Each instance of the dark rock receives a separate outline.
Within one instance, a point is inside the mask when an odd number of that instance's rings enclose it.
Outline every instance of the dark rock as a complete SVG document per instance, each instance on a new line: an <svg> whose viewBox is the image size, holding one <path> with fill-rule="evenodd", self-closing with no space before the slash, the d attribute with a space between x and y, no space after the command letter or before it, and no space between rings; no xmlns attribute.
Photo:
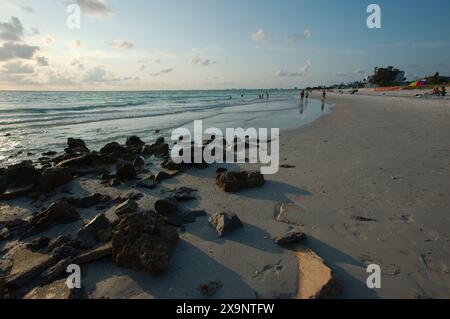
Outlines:
<svg viewBox="0 0 450 319"><path fill-rule="evenodd" d="M3 193L7 189L15 189L24 187L28 187L31 185L38 185L39 183L41 172L34 167L32 161L24 161L18 164L10 166L4 170L4 171L0 176L0 193Z"/></svg>
<svg viewBox="0 0 450 319"><path fill-rule="evenodd" d="M67 145L68 143L68 148L65 149L65 152L71 154L88 154L91 152L90 151L86 146L86 145L84 141L80 139L68 138Z"/></svg>
<svg viewBox="0 0 450 319"><path fill-rule="evenodd" d="M141 147L145 145L145 144L139 137L135 136L131 136L127 138L126 145L130 147Z"/></svg>
<svg viewBox="0 0 450 319"><path fill-rule="evenodd" d="M99 242L105 242L109 241L111 237L112 227L109 221L104 214L99 214L91 221L80 229L77 235L77 240L79 241L82 248L91 248Z"/></svg>
<svg viewBox="0 0 450 319"><path fill-rule="evenodd" d="M129 162L125 161L121 161L117 164L116 169L116 174L117 178L118 178L125 181L128 180L132 180L136 178L137 176L136 172L133 165Z"/></svg>
<svg viewBox="0 0 450 319"><path fill-rule="evenodd" d="M216 170L216 174L222 174L227 172L229 170L225 168L219 168Z"/></svg>
<svg viewBox="0 0 450 319"><path fill-rule="evenodd" d="M62 224L68 224L76 221L81 218L78 212L74 207L69 204L65 202L57 202L50 205L48 209L41 213L33 217L21 238L24 238L45 231L57 225Z"/></svg>
<svg viewBox="0 0 450 319"><path fill-rule="evenodd" d="M41 281L45 284L47 284L63 277L64 277L68 276L66 271L68 266L73 263L71 258L69 257L61 260L57 263L43 272L40 276Z"/></svg>
<svg viewBox="0 0 450 319"><path fill-rule="evenodd" d="M53 156L57 155L57 152L53 151L48 151L41 154L44 156Z"/></svg>
<svg viewBox="0 0 450 319"><path fill-rule="evenodd" d="M197 192L195 191L197 190L186 187L178 187L180 188L176 188L171 191L172 195L173 193L172 198L179 202L185 202L189 201L194 200L197 198L193 196L192 197L192 193Z"/></svg>
<svg viewBox="0 0 450 319"><path fill-rule="evenodd" d="M97 154L93 153L85 155L83 155L74 157L58 162L57 167L63 167L68 168L74 170L78 170L82 168L90 168L91 172L95 172L95 171L94 167L102 162L103 159Z"/></svg>
<svg viewBox="0 0 450 319"><path fill-rule="evenodd" d="M304 233L298 230L294 229L285 234L282 235L275 238L275 243L278 245L287 245L297 243L303 241L306 237Z"/></svg>
<svg viewBox="0 0 450 319"><path fill-rule="evenodd" d="M154 144L150 145L146 145L142 147L141 152L143 155L150 156L155 155L161 157L167 157L169 154L169 145L165 143L164 138L160 137Z"/></svg>
<svg viewBox="0 0 450 319"><path fill-rule="evenodd" d="M136 201L129 199L116 207L114 211L117 216L120 217L124 216L128 214L136 213L139 207L138 203Z"/></svg>
<svg viewBox="0 0 450 319"><path fill-rule="evenodd" d="M228 234L235 230L243 227L242 223L236 214L231 214L226 212L222 212L216 214L209 218L209 222L216 230L219 237L223 237Z"/></svg>
<svg viewBox="0 0 450 319"><path fill-rule="evenodd" d="M48 247L49 243L50 243L50 239L44 236L40 236L40 237L34 239L31 243L27 245L27 249L28 248L32 250L40 250L44 248Z"/></svg>
<svg viewBox="0 0 450 319"><path fill-rule="evenodd" d="M48 246L48 251L52 251L59 247L60 247L69 242L73 240L71 236L69 235L62 235L50 241L50 242Z"/></svg>
<svg viewBox="0 0 450 319"><path fill-rule="evenodd" d="M157 181L157 182L169 179L171 179L173 176L168 173L161 171L162 172L158 172L155 177L155 181Z"/></svg>
<svg viewBox="0 0 450 319"><path fill-rule="evenodd" d="M175 228L167 224L155 214L129 214L123 218L113 232L112 246L113 260L117 266L129 268L138 271L144 271L154 275L159 275L168 269L169 263L170 255L178 240L178 234Z"/></svg>
<svg viewBox="0 0 450 319"><path fill-rule="evenodd" d="M137 173L138 172L143 172L145 168L145 160L140 156L133 161L133 165Z"/></svg>
<svg viewBox="0 0 450 319"><path fill-rule="evenodd" d="M136 184L136 187L140 188L153 189L157 187L158 183L159 182L155 181L154 177L149 177L151 178L147 178L143 180L142 180Z"/></svg>
<svg viewBox="0 0 450 319"><path fill-rule="evenodd" d="M227 172L219 174L216 179L216 184L227 192L232 192L230 193L238 192L243 189L259 187L263 186L265 182L264 176L260 172L256 171L249 172L243 171L245 172Z"/></svg>
<svg viewBox="0 0 450 319"><path fill-rule="evenodd" d="M112 187L116 187L121 185L122 183L122 181L121 180L117 178L114 178L109 181L109 186Z"/></svg>
<svg viewBox="0 0 450 319"><path fill-rule="evenodd" d="M180 171L183 169L183 165L181 164L176 164L173 160L169 159L161 163L161 167L170 171Z"/></svg>
<svg viewBox="0 0 450 319"><path fill-rule="evenodd" d="M47 192L51 191L58 187L62 186L72 181L73 177L70 170L66 168L58 167L53 168L48 168L44 170L40 178L40 187L42 191Z"/></svg>
<svg viewBox="0 0 450 319"><path fill-rule="evenodd" d="M7 252L6 256L0 261L0 273L3 273L6 277L6 284L8 287L17 288L23 287L27 285L49 267L53 266L56 262L52 256L38 252L34 252L26 248L22 245L20 245Z"/></svg>
<svg viewBox="0 0 450 319"><path fill-rule="evenodd" d="M97 193L81 198L65 197L60 199L59 201L64 201L77 208L89 208L98 205L106 205L112 201L112 199L110 196Z"/></svg>
<svg viewBox="0 0 450 319"><path fill-rule="evenodd" d="M29 185L21 186L7 189L1 194L0 195L0 199L9 200L17 198L23 196L27 195L35 189L35 185L31 184Z"/></svg>
<svg viewBox="0 0 450 319"><path fill-rule="evenodd" d="M190 224L195 223L196 219L202 217L206 217L208 213L202 210L191 210L193 211L188 211L184 213L183 212L182 219L184 224Z"/></svg>
<svg viewBox="0 0 450 319"><path fill-rule="evenodd" d="M223 287L223 283L218 281L215 281L203 284L202 284L197 287L198 290L202 296L208 298L212 297Z"/></svg>
<svg viewBox="0 0 450 319"><path fill-rule="evenodd" d="M70 239L70 240L62 244L51 251L52 256L58 261L69 258L73 258L81 253L82 249L80 247L80 243L76 240L74 240Z"/></svg>
<svg viewBox="0 0 450 319"><path fill-rule="evenodd" d="M75 264L82 265L86 264L91 263L104 258L109 257L112 255L112 248L111 243L108 243L101 246L91 250L83 253L77 256L73 259L73 263Z"/></svg>
<svg viewBox="0 0 450 319"><path fill-rule="evenodd" d="M169 214L174 212L178 212L178 208L176 204L172 201L168 199L161 199L156 201L154 206L156 213L160 215L165 216Z"/></svg>

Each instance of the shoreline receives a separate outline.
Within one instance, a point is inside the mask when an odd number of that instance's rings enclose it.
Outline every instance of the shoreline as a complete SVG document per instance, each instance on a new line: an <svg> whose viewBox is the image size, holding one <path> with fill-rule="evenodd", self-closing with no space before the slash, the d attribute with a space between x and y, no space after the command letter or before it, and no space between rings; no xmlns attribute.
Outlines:
<svg viewBox="0 0 450 319"><path fill-rule="evenodd" d="M216 169L225 166L231 171L236 169L257 170L259 165L214 165L202 170L188 169L161 183L153 190L136 188L136 182L126 182L116 187L106 187L96 177L88 174L55 191L35 200L25 197L0 203L0 217L11 216L29 218L35 210L41 210L68 192L73 198L98 193L114 198L135 192L143 194L137 201L141 210L148 211L174 187L187 187L196 190L195 199L179 204L180 210L203 210L208 214L178 229L180 238L171 255L169 268L162 276L155 276L118 267L108 260L96 260L86 265L83 282L86 298L202 298L197 288L202 283L214 281L223 283L213 298L296 298L302 281L297 260L298 249L312 249L332 271L339 288L337 298L449 298L450 277L448 272L450 239L448 235L450 198L448 193L450 168L445 166L449 156L447 137L450 133L448 101L413 101L384 97L345 96L329 94L327 100L334 104L331 113L306 126L281 132L280 160L283 167L277 175L266 176L265 186L232 194L226 193L215 184ZM229 211L238 215L245 227L219 239L207 218L220 211ZM67 234L76 235L80 227L99 213L95 207L80 209L82 220L68 225L59 225L39 234L52 238ZM289 249L276 245L273 239L294 228L306 233L306 241ZM382 289L370 290L365 286L367 264L379 264L382 269ZM276 221L275 209L281 203L291 206L290 223ZM105 215L113 221L116 204L104 210ZM154 174L162 169L155 164L147 167ZM3 241L0 245L0 251L12 249ZM138 176L143 179L151 173Z"/></svg>

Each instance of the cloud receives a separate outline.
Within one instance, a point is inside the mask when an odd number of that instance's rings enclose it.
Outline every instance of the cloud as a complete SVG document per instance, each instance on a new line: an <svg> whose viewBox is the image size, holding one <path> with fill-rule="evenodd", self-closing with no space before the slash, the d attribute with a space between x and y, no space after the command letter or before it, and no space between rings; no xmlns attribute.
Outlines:
<svg viewBox="0 0 450 319"><path fill-rule="evenodd" d="M190 64L197 65L206 66L217 63L216 61L213 61L209 59L205 59L198 57L194 57L190 59Z"/></svg>
<svg viewBox="0 0 450 319"><path fill-rule="evenodd" d="M368 73L364 70L357 69L351 72L339 72L334 75L337 77L346 77L356 75L362 75L366 73Z"/></svg>
<svg viewBox="0 0 450 319"><path fill-rule="evenodd" d="M86 71L86 72L83 77L83 82L93 83L118 81L119 79L115 78L104 66L96 66Z"/></svg>
<svg viewBox="0 0 450 319"><path fill-rule="evenodd" d="M164 69L159 72L150 74L152 76L158 76L170 73L174 71L174 69L172 68L167 68L169 69Z"/></svg>
<svg viewBox="0 0 450 319"><path fill-rule="evenodd" d="M80 48L81 46L81 40L77 39L77 40L72 41L71 46L74 48Z"/></svg>
<svg viewBox="0 0 450 319"><path fill-rule="evenodd" d="M11 17L11 18L10 22L6 22L2 23L0 21L0 40L11 41L21 41L24 35L24 28L22 24L18 18L16 17Z"/></svg>
<svg viewBox="0 0 450 319"><path fill-rule="evenodd" d="M80 71L84 69L84 66L78 58L73 58L70 64L71 66L76 67L79 71L80 69Z"/></svg>
<svg viewBox="0 0 450 319"><path fill-rule="evenodd" d="M312 34L311 30L308 28L306 29L305 29L303 34L304 34L305 39L307 39L311 38Z"/></svg>
<svg viewBox="0 0 450 319"><path fill-rule="evenodd" d="M39 56L35 58L36 61L39 66L49 66L49 63L47 58L42 56Z"/></svg>
<svg viewBox="0 0 450 319"><path fill-rule="evenodd" d="M260 29L251 34L252 40L256 43L263 43L267 41L268 37L268 33L261 29Z"/></svg>
<svg viewBox="0 0 450 319"><path fill-rule="evenodd" d="M3 68L2 72L4 73L13 74L30 74L34 73L34 69L32 66L24 64L21 62L9 62L4 65Z"/></svg>
<svg viewBox="0 0 450 319"><path fill-rule="evenodd" d="M108 5L106 0L75 0L75 1L81 8L83 14L87 16L94 17L108 17L112 15L112 11L111 9Z"/></svg>
<svg viewBox="0 0 450 319"><path fill-rule="evenodd" d="M281 77L292 76L292 77L299 76L304 76L306 73L310 68L312 64L311 63L309 60L306 60L303 66L296 72L289 72L282 70L278 70L276 73L276 75Z"/></svg>
<svg viewBox="0 0 450 319"><path fill-rule="evenodd" d="M45 35L41 40L44 45L51 46L55 41L55 39L50 35Z"/></svg>
<svg viewBox="0 0 450 319"><path fill-rule="evenodd" d="M17 44L9 42L3 44L0 48L0 61L6 61L18 58L21 59L32 59L36 52L37 52L41 49L37 46L32 46L25 44Z"/></svg>
<svg viewBox="0 0 450 319"><path fill-rule="evenodd" d="M124 49L129 50L134 48L135 47L133 43L123 40L118 40L110 44L117 49Z"/></svg>
<svg viewBox="0 0 450 319"><path fill-rule="evenodd" d="M23 5L19 5L20 9L25 12L29 13L33 13L35 12L34 8L33 8L29 6Z"/></svg>

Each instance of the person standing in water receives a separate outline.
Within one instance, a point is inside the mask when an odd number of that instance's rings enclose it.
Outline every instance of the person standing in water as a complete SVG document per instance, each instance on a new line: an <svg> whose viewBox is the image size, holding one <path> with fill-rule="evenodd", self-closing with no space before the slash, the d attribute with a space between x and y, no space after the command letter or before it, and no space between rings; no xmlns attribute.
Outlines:
<svg viewBox="0 0 450 319"><path fill-rule="evenodd" d="M306 100L310 99L309 98L309 91L306 91Z"/></svg>
<svg viewBox="0 0 450 319"><path fill-rule="evenodd" d="M303 89L300 94L300 103L302 104L304 100L305 95L305 91Z"/></svg>
<svg viewBox="0 0 450 319"><path fill-rule="evenodd" d="M268 90L266 93L267 100L269 100L270 96Z"/></svg>
<svg viewBox="0 0 450 319"><path fill-rule="evenodd" d="M326 98L326 92L324 89L322 95L323 100L327 99Z"/></svg>

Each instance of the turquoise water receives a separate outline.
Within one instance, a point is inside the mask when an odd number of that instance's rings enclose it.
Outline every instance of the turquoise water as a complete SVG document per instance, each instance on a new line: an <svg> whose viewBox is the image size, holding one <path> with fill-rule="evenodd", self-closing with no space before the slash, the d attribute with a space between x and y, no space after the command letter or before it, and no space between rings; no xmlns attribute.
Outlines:
<svg viewBox="0 0 450 319"><path fill-rule="evenodd" d="M329 111L329 105L322 106L320 101L311 100L300 109L297 91L270 91L270 100L258 100L258 94L263 91L249 91L228 90L224 91L163 91L141 92L0 92L0 167L26 158L33 159L41 156L41 153L49 150L62 151L68 137L83 138L91 149L99 149L103 144L113 141L124 142L128 135L137 135L147 142L151 142L158 136L170 137L171 131L179 127L191 127L193 120L204 120L204 128L213 126L219 128L256 127L288 129L310 123Z"/></svg>

